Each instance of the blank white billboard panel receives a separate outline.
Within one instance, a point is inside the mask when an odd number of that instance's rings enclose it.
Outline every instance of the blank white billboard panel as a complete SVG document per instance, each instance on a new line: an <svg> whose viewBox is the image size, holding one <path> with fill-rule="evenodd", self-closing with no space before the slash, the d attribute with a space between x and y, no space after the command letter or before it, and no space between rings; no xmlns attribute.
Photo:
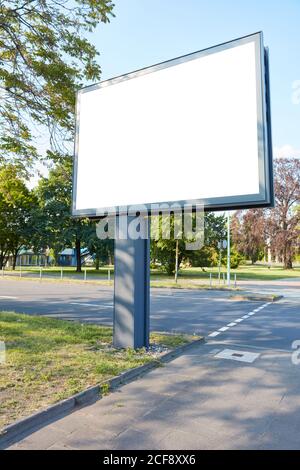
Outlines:
<svg viewBox="0 0 300 470"><path fill-rule="evenodd" d="M178 202L182 204L202 201L207 209L219 209L240 207L265 206L272 204L270 126L266 114L268 107L265 79L265 57L261 32L250 36L103 82L97 85L85 88L79 92L77 102L77 129L73 197L73 214L95 216L98 209L143 204Z"/></svg>

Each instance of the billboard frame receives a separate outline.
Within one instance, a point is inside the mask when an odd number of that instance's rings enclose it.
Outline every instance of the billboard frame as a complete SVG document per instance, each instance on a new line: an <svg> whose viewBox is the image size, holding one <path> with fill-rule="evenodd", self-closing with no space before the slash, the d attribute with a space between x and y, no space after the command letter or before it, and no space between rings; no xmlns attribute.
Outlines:
<svg viewBox="0 0 300 470"><path fill-rule="evenodd" d="M165 201L145 201L144 205L150 214L152 204L167 205L178 204L186 210L193 210L196 204L204 205L204 211L218 211L265 207L273 207L274 203L271 122L270 88L269 71L269 60L268 49L263 46L263 32L255 33L195 52L172 59L128 73L82 88L77 92L76 105L75 140L72 197L72 216L77 217L95 219L100 219L99 211L102 210L109 215L109 208L102 207L96 208L76 209L77 183L79 137L80 119L80 99L82 94L97 89L113 85L146 74L151 73L189 61L251 42L255 42L256 84L257 114L258 146L259 184L259 193L241 195L210 198L195 200ZM119 206L113 215L123 215L127 213L126 206ZM159 212L170 212L169 208L163 209Z"/></svg>

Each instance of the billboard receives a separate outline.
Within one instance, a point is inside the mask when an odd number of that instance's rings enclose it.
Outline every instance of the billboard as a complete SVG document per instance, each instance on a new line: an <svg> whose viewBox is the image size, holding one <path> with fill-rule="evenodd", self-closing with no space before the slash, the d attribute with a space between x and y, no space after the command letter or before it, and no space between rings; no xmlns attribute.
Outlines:
<svg viewBox="0 0 300 470"><path fill-rule="evenodd" d="M152 204L177 204L189 206L199 203L207 210L220 210L253 207L273 206L272 153L268 69L268 53L263 44L263 36L260 32L251 35L133 72L81 89L77 97L75 154L73 184L73 216L95 217L104 211L122 213L129 206L143 204L150 210Z"/></svg>

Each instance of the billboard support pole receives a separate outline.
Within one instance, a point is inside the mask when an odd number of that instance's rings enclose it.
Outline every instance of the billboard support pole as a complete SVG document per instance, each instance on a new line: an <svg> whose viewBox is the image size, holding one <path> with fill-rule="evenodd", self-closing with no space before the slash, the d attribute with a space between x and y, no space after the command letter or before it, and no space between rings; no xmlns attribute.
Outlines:
<svg viewBox="0 0 300 470"><path fill-rule="evenodd" d="M133 239L129 236L128 229L132 221L136 220L136 216L121 215L117 217L116 226L115 249L114 261L115 263L114 286L114 322L113 345L117 348L135 348L149 347L149 316L150 294L150 232L149 227L150 223L148 217L139 217L140 225L140 238Z"/></svg>

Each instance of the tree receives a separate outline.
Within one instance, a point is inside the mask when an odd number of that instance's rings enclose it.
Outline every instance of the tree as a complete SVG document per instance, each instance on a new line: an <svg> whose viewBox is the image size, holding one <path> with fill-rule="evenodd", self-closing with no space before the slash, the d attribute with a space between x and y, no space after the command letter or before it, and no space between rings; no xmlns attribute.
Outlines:
<svg viewBox="0 0 300 470"><path fill-rule="evenodd" d="M66 246L75 246L77 271L81 272L81 246L82 242L86 237L89 231L89 221L86 219L75 219L71 217L72 172L72 159L69 155L64 157L66 158L58 160L55 166L51 169L47 178L41 178L36 189L36 193L39 203L39 207L40 211L38 227L35 237L35 244L41 247L49 246L53 249L57 260L59 252Z"/></svg>
<svg viewBox="0 0 300 470"><path fill-rule="evenodd" d="M114 248L114 239L99 239L97 236L95 223L92 222L90 225L90 230L86 237L87 243L88 248L90 253L94 254L95 258L95 267L98 271L101 262L108 264L112 264Z"/></svg>
<svg viewBox="0 0 300 470"><path fill-rule="evenodd" d="M300 195L300 160L296 158L278 159L274 161L274 179L275 201L275 208L267 212L267 216L268 234L270 238L272 249L282 258L285 269L292 269L293 265L293 258L299 245L300 237L300 213L299 209Z"/></svg>
<svg viewBox="0 0 300 470"><path fill-rule="evenodd" d="M36 201L34 196L27 187L18 170L15 166L9 164L4 166L0 170L0 268L4 267L10 254L13 256L13 269L15 269L16 261L19 250L24 245L29 244L34 230L34 210Z"/></svg>
<svg viewBox="0 0 300 470"><path fill-rule="evenodd" d="M153 240L151 244L151 254L152 259L155 258L155 261L160 262L162 266L169 275L173 274L175 272L176 260L176 244L178 247L178 267L184 259L189 262L194 266L200 266L203 268L215 264L217 259L217 249L218 241L224 238L226 233L226 222L223 215L217 216L211 212L205 214L204 223L204 237L205 245L199 250L186 250L186 238L178 239L178 245L173 237L174 225L174 218L171 216L171 235L170 239L164 239L161 237L157 240ZM167 218L164 218L163 223L169 223Z"/></svg>
<svg viewBox="0 0 300 470"><path fill-rule="evenodd" d="M177 221L173 213L168 216L159 215L151 218L151 225L158 224L161 228L158 240L151 240L151 257L155 262L159 262L168 275L173 275L176 271L176 265L179 267L184 256L185 250L185 240L183 239L178 240L174 238L174 227ZM164 237L161 234L166 234L170 231L170 238Z"/></svg>
<svg viewBox="0 0 300 470"><path fill-rule="evenodd" d="M236 269L238 268L241 261L242 261L243 257L236 249L234 245L232 245L230 251L230 268L232 269ZM227 249L223 251L223 255L221 261L222 265L226 267L227 267Z"/></svg>
<svg viewBox="0 0 300 470"><path fill-rule="evenodd" d="M226 238L226 219L223 214L221 215L217 215L212 212L206 212L205 215L204 239L205 243L203 247L199 250L196 250L188 254L188 257L191 262L193 266L197 266L202 268L203 271L205 267L215 266L218 262L219 249L219 242Z"/></svg>
<svg viewBox="0 0 300 470"><path fill-rule="evenodd" d="M295 158L288 159L278 159L274 161L274 179L275 207L271 209L252 209L245 211L237 211L232 220L232 232L233 240L238 251L251 259L252 263L256 262L268 243L272 253L282 259L285 269L291 269L294 256L299 248L300 224L300 212L299 208L300 196L300 160Z"/></svg>
<svg viewBox="0 0 300 470"><path fill-rule="evenodd" d="M113 15L112 11L114 6L110 0L1 0L0 7L0 161L17 162L26 172L38 154L32 130L37 126L48 130L52 149L61 149L61 144L64 140L73 139L75 93L85 80L99 80L101 70L96 61L98 53L93 45L84 37L84 33L91 33L99 22L108 22Z"/></svg>
<svg viewBox="0 0 300 470"><path fill-rule="evenodd" d="M232 216L231 227L232 239L238 252L243 254L246 258L250 259L253 265L259 258L266 244L266 235L265 237L266 223L264 213L262 209L252 209L245 211L239 210Z"/></svg>

